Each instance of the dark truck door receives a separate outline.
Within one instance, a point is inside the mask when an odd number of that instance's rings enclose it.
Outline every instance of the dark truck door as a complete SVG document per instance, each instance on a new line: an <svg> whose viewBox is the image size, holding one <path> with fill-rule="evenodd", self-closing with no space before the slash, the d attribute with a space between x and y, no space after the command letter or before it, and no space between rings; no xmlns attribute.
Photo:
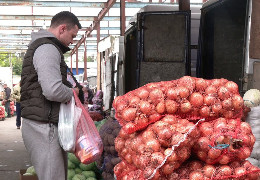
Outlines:
<svg viewBox="0 0 260 180"><path fill-rule="evenodd" d="M197 67L196 69L197 77L201 77L206 79L223 78L236 82L238 84L240 92L242 91L243 84L242 80L244 75L245 51L247 38L246 39L248 22L247 18L248 4L248 0L220 0L218 1L209 1L202 7L201 12L200 32L199 39L199 46Z"/></svg>
<svg viewBox="0 0 260 180"><path fill-rule="evenodd" d="M125 62L125 93L151 82L166 81L177 79L185 75L191 75L190 64L190 12L176 11L161 11L159 12L143 12L137 14L137 21L125 32L125 54L124 58Z"/></svg>

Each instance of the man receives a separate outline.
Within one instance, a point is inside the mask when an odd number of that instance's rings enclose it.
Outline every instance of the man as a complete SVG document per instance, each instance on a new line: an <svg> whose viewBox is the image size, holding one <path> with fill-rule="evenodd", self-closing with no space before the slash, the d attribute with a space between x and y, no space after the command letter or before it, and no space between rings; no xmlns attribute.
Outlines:
<svg viewBox="0 0 260 180"><path fill-rule="evenodd" d="M20 88L21 90L20 85L20 81L18 84L14 86L12 96L13 100L14 98L16 102L16 123L17 129L20 129L21 123L21 115L20 100Z"/></svg>
<svg viewBox="0 0 260 180"><path fill-rule="evenodd" d="M11 116L10 101L11 89L6 85L8 84L4 84L5 99L4 100L5 106L5 110L8 116L6 117L10 118Z"/></svg>
<svg viewBox="0 0 260 180"><path fill-rule="evenodd" d="M65 103L71 100L73 93L70 83L66 80L67 70L63 54L71 49L67 48L73 41L81 27L78 19L74 14L67 11L64 11L57 14L52 18L50 28L47 30L41 30L38 32L32 34L32 39L24 58L22 70L21 91L21 116L23 117L22 126L22 134L25 146L29 153L32 164L36 171L39 180L67 180L67 153L63 151L59 143L57 125L58 123L60 103Z"/></svg>

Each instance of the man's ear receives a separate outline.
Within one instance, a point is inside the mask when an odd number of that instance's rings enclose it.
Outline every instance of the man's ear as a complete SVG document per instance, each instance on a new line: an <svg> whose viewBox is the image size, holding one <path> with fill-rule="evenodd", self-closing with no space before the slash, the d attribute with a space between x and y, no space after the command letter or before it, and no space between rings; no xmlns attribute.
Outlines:
<svg viewBox="0 0 260 180"><path fill-rule="evenodd" d="M63 25L60 25L59 29L59 33L62 34L64 33L66 29L66 25L65 24L61 24Z"/></svg>

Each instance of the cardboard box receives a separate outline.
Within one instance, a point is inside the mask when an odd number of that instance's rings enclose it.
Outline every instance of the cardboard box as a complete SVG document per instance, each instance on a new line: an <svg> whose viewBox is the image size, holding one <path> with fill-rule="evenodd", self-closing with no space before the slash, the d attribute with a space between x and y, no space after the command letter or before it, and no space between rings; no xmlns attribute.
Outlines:
<svg viewBox="0 0 260 180"><path fill-rule="evenodd" d="M20 172L20 180L38 180L38 177L35 175L29 176L25 176L22 174L25 174L26 170L27 169L21 169Z"/></svg>

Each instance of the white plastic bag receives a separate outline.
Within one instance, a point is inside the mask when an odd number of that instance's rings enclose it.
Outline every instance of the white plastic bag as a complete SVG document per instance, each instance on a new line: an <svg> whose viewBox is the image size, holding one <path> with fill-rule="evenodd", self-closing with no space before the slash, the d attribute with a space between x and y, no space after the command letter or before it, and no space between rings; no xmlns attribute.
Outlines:
<svg viewBox="0 0 260 180"><path fill-rule="evenodd" d="M62 103L60 105L59 117L58 128L59 141L61 146L64 150L65 151L69 152L73 152L75 151L76 137L76 130L82 110L75 105L75 100L73 96L70 102L66 104Z"/></svg>

